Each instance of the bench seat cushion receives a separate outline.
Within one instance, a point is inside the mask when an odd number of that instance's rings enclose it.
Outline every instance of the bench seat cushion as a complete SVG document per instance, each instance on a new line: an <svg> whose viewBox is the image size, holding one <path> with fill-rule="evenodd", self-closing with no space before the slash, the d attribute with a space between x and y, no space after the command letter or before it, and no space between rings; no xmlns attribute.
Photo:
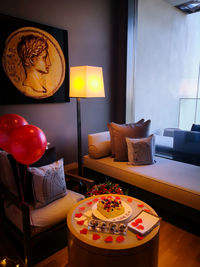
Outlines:
<svg viewBox="0 0 200 267"><path fill-rule="evenodd" d="M103 174L117 179L121 181L138 187L182 204L191 207L195 209L200 210L200 167L193 165L171 160L159 157L155 157L156 163L152 165L148 165L136 166L128 165L127 162L116 162L110 157L106 157L99 159L92 159L87 154L84 158L84 167L88 168Z"/></svg>
<svg viewBox="0 0 200 267"><path fill-rule="evenodd" d="M67 218L67 214L70 208L79 201L85 198L84 197L84 196L80 194L70 190L67 190L67 195L53 202L52 202L44 207L37 209L32 209L30 213L30 222L32 227L33 225L36 229L37 227L37 232L39 232L56 224L66 219ZM9 202L4 203L6 217L21 231L22 231L22 217L21 210L14 205L9 203Z"/></svg>

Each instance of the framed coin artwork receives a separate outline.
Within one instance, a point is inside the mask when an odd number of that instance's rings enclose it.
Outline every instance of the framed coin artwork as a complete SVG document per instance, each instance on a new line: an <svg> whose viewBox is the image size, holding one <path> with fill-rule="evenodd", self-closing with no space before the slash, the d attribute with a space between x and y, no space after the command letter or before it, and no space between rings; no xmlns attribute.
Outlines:
<svg viewBox="0 0 200 267"><path fill-rule="evenodd" d="M1 54L0 71L0 105L19 104L69 102L69 72L68 49L68 40L67 31L50 26L45 25L0 14L0 50Z"/></svg>

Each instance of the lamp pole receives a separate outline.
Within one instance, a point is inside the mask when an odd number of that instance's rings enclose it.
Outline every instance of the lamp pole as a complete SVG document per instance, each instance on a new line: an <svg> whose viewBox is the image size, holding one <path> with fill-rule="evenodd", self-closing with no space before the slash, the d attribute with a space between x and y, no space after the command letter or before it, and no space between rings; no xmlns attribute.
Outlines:
<svg viewBox="0 0 200 267"><path fill-rule="evenodd" d="M81 131L81 114L80 99L79 97L75 98L77 99L77 133L78 149L78 175L81 176L82 176L82 148Z"/></svg>

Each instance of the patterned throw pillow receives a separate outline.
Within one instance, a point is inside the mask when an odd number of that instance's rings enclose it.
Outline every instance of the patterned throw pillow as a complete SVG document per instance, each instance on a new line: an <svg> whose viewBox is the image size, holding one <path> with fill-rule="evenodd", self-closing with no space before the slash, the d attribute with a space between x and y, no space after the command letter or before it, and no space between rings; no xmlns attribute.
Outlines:
<svg viewBox="0 0 200 267"><path fill-rule="evenodd" d="M63 159L61 159L49 165L48 165L40 167L31 167L27 170L32 173L32 178L33 194L34 198L35 208L40 208L55 200L64 196L67 194L65 179L63 161Z"/></svg>
<svg viewBox="0 0 200 267"><path fill-rule="evenodd" d="M155 145L155 136L153 135L150 136L145 138L136 138L138 139L132 138L126 138L126 140L128 148L128 156L129 164L134 165L143 165L152 164L154 163Z"/></svg>

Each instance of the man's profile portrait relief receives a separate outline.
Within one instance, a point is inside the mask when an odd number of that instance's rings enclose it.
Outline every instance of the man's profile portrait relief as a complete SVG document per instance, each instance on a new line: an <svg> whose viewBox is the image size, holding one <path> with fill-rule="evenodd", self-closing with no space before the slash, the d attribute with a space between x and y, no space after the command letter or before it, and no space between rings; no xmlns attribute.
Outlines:
<svg viewBox="0 0 200 267"><path fill-rule="evenodd" d="M18 44L17 48L18 54L21 60L25 73L26 76L24 82L23 80L23 85L31 87L34 91L46 93L47 92L47 88L45 88L45 84L43 78L42 80L42 75L46 74L49 72L49 68L51 64L50 58L48 52L48 44L46 40L44 38L30 34L32 35L23 36Z"/></svg>
<svg viewBox="0 0 200 267"><path fill-rule="evenodd" d="M29 97L38 99L41 98L46 98L54 94L59 89L63 82L65 77L65 60L62 49L61 49L59 44L52 35L40 29L31 27L25 27L19 29L11 34L7 38L3 54L3 65L5 73L13 84L20 92Z"/></svg>

